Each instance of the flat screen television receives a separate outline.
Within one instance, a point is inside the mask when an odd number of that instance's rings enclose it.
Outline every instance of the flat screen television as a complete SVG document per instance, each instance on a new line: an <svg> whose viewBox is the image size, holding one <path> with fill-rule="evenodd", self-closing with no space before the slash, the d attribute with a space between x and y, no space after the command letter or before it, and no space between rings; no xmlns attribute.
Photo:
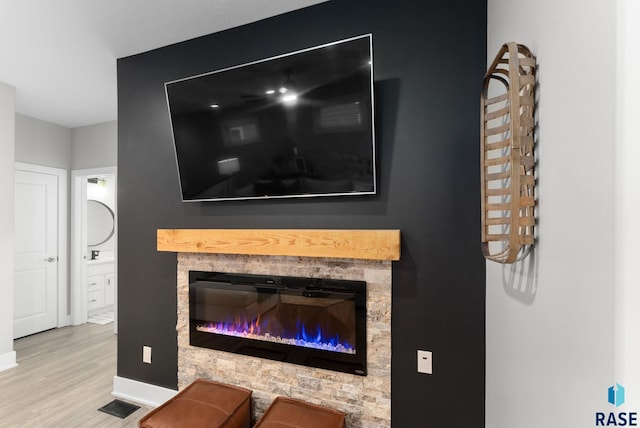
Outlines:
<svg viewBox="0 0 640 428"><path fill-rule="evenodd" d="M372 42L371 35L364 35L165 83L165 87L183 201L201 201L376 194L376 171L373 108Z"/></svg>

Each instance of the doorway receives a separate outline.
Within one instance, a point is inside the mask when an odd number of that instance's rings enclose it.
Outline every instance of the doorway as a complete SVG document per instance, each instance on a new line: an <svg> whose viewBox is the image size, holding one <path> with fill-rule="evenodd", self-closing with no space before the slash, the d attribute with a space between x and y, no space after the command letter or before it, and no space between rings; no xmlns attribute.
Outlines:
<svg viewBox="0 0 640 428"><path fill-rule="evenodd" d="M117 208L117 176L115 167L72 171L72 256L73 287L73 324L78 325L89 321L101 324L113 322L114 332L117 332Z"/></svg>
<svg viewBox="0 0 640 428"><path fill-rule="evenodd" d="M66 199L67 174L66 170L15 162L15 220L14 224L15 236L14 257L14 310L13 331L14 339L68 324L66 275L67 271L66 244L66 226L67 222Z"/></svg>

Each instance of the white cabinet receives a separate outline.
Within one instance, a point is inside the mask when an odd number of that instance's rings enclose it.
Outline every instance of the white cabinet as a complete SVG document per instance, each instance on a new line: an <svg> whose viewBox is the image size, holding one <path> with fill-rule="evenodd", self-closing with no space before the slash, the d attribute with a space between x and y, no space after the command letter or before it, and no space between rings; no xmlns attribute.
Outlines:
<svg viewBox="0 0 640 428"><path fill-rule="evenodd" d="M104 275L98 274L88 276L88 286L87 290L88 302L88 311L103 307L105 304L104 294L105 284L105 279Z"/></svg>
<svg viewBox="0 0 640 428"><path fill-rule="evenodd" d="M88 275L87 297L88 299L88 311L94 311L108 307L114 304L115 285L114 262L104 262L94 261L89 263L87 271Z"/></svg>
<svg viewBox="0 0 640 428"><path fill-rule="evenodd" d="M109 272L111 273L105 274L105 305L114 305L115 289L115 276L114 272Z"/></svg>

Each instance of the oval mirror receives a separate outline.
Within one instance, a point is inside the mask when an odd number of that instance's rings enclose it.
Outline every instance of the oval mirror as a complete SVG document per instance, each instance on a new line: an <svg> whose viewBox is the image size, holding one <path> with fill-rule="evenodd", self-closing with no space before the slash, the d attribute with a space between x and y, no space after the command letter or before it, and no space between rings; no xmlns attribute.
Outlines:
<svg viewBox="0 0 640 428"><path fill-rule="evenodd" d="M114 213L108 206L101 202L96 200L87 200L87 246L96 246L104 243L110 239L113 235L115 230Z"/></svg>

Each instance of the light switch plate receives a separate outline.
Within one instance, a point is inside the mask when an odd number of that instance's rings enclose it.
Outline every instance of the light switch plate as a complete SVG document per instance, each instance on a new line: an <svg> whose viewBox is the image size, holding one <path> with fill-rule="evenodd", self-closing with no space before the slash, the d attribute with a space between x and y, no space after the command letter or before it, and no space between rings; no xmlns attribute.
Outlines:
<svg viewBox="0 0 640 428"><path fill-rule="evenodd" d="M143 363L151 364L151 352L152 348L149 346L143 346L143 355L142 360L143 358Z"/></svg>
<svg viewBox="0 0 640 428"><path fill-rule="evenodd" d="M432 374L432 351L417 350L417 370L419 373Z"/></svg>

